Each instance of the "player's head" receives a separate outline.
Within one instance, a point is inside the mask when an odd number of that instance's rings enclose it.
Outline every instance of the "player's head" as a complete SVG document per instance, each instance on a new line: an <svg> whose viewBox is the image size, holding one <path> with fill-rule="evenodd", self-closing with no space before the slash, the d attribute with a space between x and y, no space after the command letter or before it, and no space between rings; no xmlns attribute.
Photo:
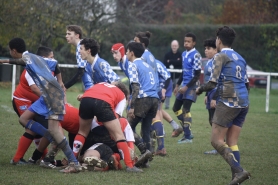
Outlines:
<svg viewBox="0 0 278 185"><path fill-rule="evenodd" d="M178 41L177 40L173 40L171 43L171 48L173 53L176 53L178 51L179 45Z"/></svg>
<svg viewBox="0 0 278 185"><path fill-rule="evenodd" d="M113 45L111 49L111 51L113 55L113 57L116 62L120 62L123 57L124 57L125 53L125 49L123 44L121 43L117 43Z"/></svg>
<svg viewBox="0 0 278 185"><path fill-rule="evenodd" d="M89 38L84 38L80 43L81 47L80 45L80 53L81 57L83 60L87 60L89 56L90 57L92 56L95 57L99 51L99 45L97 41L93 39Z"/></svg>
<svg viewBox="0 0 278 185"><path fill-rule="evenodd" d="M26 51L26 46L25 41L21 38L14 38L9 41L9 46L10 54L12 57L13 58L21 58L22 54L22 53Z"/></svg>
<svg viewBox="0 0 278 185"><path fill-rule="evenodd" d="M218 28L216 32L216 46L218 50L219 48L220 45L228 47L231 47L236 36L236 32L231 28L227 26L223 26L223 27Z"/></svg>
<svg viewBox="0 0 278 185"><path fill-rule="evenodd" d="M214 57L213 56L217 53L217 51L215 43L216 39L214 38L208 38L210 39L206 39L204 42L205 52L206 57L210 59Z"/></svg>
<svg viewBox="0 0 278 185"><path fill-rule="evenodd" d="M127 100L129 97L128 98L129 95L129 91L125 85L125 84L119 81L114 84L114 85L120 89L124 94Z"/></svg>
<svg viewBox="0 0 278 185"><path fill-rule="evenodd" d="M149 44L151 35L152 34L148 31L144 32L138 32L135 34L134 41L137 42L142 43L145 48L147 48Z"/></svg>
<svg viewBox="0 0 278 185"><path fill-rule="evenodd" d="M136 58L140 58L143 54L145 50L142 44L137 42L130 42L127 46L127 50L126 54L129 61L133 61Z"/></svg>
<svg viewBox="0 0 278 185"><path fill-rule="evenodd" d="M196 43L196 38L195 34L191 33L187 33L184 38L184 46L187 51L191 50L193 47L194 49L194 47Z"/></svg>
<svg viewBox="0 0 278 185"><path fill-rule="evenodd" d="M79 40L82 39L82 28L80 26L76 25L69 25L65 28L67 29L66 34L66 39L69 44L73 44L76 45Z"/></svg>
<svg viewBox="0 0 278 185"><path fill-rule="evenodd" d="M44 46L40 46L37 50L36 54L44 58L54 58L53 50L50 48Z"/></svg>

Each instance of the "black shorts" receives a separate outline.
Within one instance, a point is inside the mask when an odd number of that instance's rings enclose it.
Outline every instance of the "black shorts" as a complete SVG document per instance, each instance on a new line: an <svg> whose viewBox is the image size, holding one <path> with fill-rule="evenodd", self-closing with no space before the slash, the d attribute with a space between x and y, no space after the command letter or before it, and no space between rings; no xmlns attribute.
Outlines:
<svg viewBox="0 0 278 185"><path fill-rule="evenodd" d="M112 108L110 104L102 100L88 97L84 97L86 98L82 98L79 109L79 117L86 120L87 119L93 119L95 115L96 116L99 122L106 122L114 120L117 118L116 115L115 111Z"/></svg>
<svg viewBox="0 0 278 185"><path fill-rule="evenodd" d="M139 117L144 118L147 116L145 115L150 115L154 118L156 115L158 109L159 99L157 98L146 97L144 98L138 98L135 100L134 111L134 115L138 116Z"/></svg>
<svg viewBox="0 0 278 185"><path fill-rule="evenodd" d="M98 145L99 144L94 145L97 147L95 149L94 146L92 146L92 150L94 148L94 150L98 151L100 154L100 158L105 161L108 162L110 157L111 157L113 153L114 153L110 147L104 144Z"/></svg>

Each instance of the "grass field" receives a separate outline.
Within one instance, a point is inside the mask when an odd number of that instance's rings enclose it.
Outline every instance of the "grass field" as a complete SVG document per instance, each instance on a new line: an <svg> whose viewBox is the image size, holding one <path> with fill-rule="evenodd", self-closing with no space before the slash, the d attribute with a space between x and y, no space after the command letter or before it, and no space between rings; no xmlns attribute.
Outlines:
<svg viewBox="0 0 278 185"><path fill-rule="evenodd" d="M164 124L166 133L165 144L168 155L165 157L155 157L151 164L151 168L145 169L143 174L134 174L126 173L125 170L105 172L87 172L76 174L63 174L53 170L44 169L37 166L14 166L9 163L15 152L19 137L23 134L24 130L19 124L17 115L13 111L11 100L11 85L8 83L0 83L0 170L0 184L14 184L18 185L41 184L120 184L128 185L131 184L146 185L163 184L168 185L220 185L227 184L231 179L230 167L226 163L220 155L212 156L203 155L204 151L212 149L210 142L210 127L208 121L208 115L203 103L204 94L198 97L197 103L193 104L191 112L193 120L192 131L194 135L194 139L192 144L177 144L178 138L171 138L172 127L167 123ZM241 163L244 168L251 172L252 178L244 183L252 185L274 185L278 184L278 149L277 145L278 139L278 90L272 90L270 97L270 109L269 113L265 113L265 89L251 89L250 96L250 109L239 140L239 146L241 154ZM78 108L76 97L82 85L76 85L67 92L68 101ZM27 160L32 154L34 147L32 144L24 158ZM58 156L58 158L63 158L62 152ZM167 111L175 118L171 110ZM174 102L173 96L170 104Z"/></svg>

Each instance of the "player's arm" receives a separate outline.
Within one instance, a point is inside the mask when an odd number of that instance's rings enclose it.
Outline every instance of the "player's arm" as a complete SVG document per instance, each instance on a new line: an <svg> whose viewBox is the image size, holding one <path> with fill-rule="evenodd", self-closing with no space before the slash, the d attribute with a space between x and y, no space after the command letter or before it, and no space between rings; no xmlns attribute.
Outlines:
<svg viewBox="0 0 278 185"><path fill-rule="evenodd" d="M2 59L1 58L0 63L5 63L19 65L26 66L26 64L22 58L18 59Z"/></svg>
<svg viewBox="0 0 278 185"><path fill-rule="evenodd" d="M55 77L56 75L57 80L61 87L65 90L64 84L62 80L62 77L61 72L58 65L56 65L54 73Z"/></svg>
<svg viewBox="0 0 278 185"><path fill-rule="evenodd" d="M131 63L129 66L128 70L129 76L132 92L131 95L132 93L132 98L130 104L130 108L133 109L134 109L135 101L138 96L140 88L139 78L138 75L137 68L135 64Z"/></svg>
<svg viewBox="0 0 278 185"><path fill-rule="evenodd" d="M133 83L131 84L132 92L132 98L130 104L130 108L133 109L134 109L135 101L137 98L139 94L140 87L139 83Z"/></svg>
<svg viewBox="0 0 278 185"><path fill-rule="evenodd" d="M37 85L35 84L32 78L29 74L28 71L26 71L25 76L25 78L29 86L33 93L37 95L39 97L40 97L42 93L41 92Z"/></svg>
<svg viewBox="0 0 278 185"><path fill-rule="evenodd" d="M217 84L221 71L223 64L222 60L221 59L220 55L216 55L214 61L213 60L212 74L209 80L209 82L201 86L200 88L196 89L196 94L199 95L203 92L205 91L207 92L213 89L217 86Z"/></svg>
<svg viewBox="0 0 278 185"><path fill-rule="evenodd" d="M200 54L198 53L197 52L194 56L193 66L194 70L194 75L193 77L187 85L185 86L190 87L191 87L195 85L198 80L199 80L201 72L201 60L202 58Z"/></svg>
<svg viewBox="0 0 278 185"><path fill-rule="evenodd" d="M76 73L69 81L64 84L65 88L67 89L74 85L75 83L81 79L85 71L85 68L78 68Z"/></svg>

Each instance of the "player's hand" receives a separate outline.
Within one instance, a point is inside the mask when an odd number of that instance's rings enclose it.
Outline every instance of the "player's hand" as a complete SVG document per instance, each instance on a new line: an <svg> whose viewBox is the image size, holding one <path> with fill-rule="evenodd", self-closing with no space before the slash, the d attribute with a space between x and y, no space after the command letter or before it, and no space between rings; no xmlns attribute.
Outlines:
<svg viewBox="0 0 278 185"><path fill-rule="evenodd" d="M176 97L176 95L179 89L179 86L176 86L173 92Z"/></svg>
<svg viewBox="0 0 278 185"><path fill-rule="evenodd" d="M207 96L205 96L204 99L204 104L207 104Z"/></svg>
<svg viewBox="0 0 278 185"><path fill-rule="evenodd" d="M179 88L178 92L181 94L183 94L187 91L188 87L186 86Z"/></svg>
<svg viewBox="0 0 278 185"><path fill-rule="evenodd" d="M129 109L128 112L128 117L135 118L134 111L134 109Z"/></svg>
<svg viewBox="0 0 278 185"><path fill-rule="evenodd" d="M211 100L210 104L210 108L215 108L216 106L216 100Z"/></svg>
<svg viewBox="0 0 278 185"><path fill-rule="evenodd" d="M80 101L82 100L83 94L79 94L77 97L77 100Z"/></svg>
<svg viewBox="0 0 278 185"><path fill-rule="evenodd" d="M203 93L201 92L199 92L200 87L199 86L196 90L196 94L199 95Z"/></svg>
<svg viewBox="0 0 278 185"><path fill-rule="evenodd" d="M7 63L9 63L9 59L0 59L0 64Z"/></svg>

